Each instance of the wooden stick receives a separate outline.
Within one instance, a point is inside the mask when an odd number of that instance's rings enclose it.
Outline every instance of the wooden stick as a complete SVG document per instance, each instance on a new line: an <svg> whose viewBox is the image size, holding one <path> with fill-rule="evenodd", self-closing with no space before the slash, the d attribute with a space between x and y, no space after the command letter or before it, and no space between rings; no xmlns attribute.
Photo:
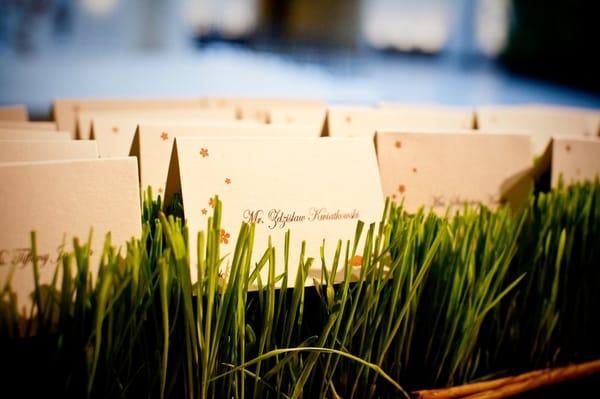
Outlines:
<svg viewBox="0 0 600 399"><path fill-rule="evenodd" d="M481 399L503 398L540 387L590 375L596 373L600 372L600 359L577 365L573 365L560 368L539 370L529 372L515 376L501 378L493 380L467 384L455 387L427 390L423 390L412 392L420 399L454 399L458 398ZM480 393L490 395L497 391L502 392L504 396L476 396Z"/></svg>
<svg viewBox="0 0 600 399"><path fill-rule="evenodd" d="M577 365L568 366L561 368L547 370L541 375L519 382L506 385L496 390L489 390L465 397L464 399L501 399L511 397L524 392L534 390L546 386L553 385L570 380L585 377L596 373L600 373L600 360L590 362Z"/></svg>

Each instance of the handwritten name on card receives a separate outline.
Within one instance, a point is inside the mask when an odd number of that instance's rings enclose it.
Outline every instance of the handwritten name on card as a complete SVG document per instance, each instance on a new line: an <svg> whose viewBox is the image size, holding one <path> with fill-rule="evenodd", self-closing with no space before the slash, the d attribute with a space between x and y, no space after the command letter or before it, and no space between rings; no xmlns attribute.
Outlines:
<svg viewBox="0 0 600 399"><path fill-rule="evenodd" d="M53 140L0 140L0 162L44 161L49 160L74 159L98 158L98 151L95 141Z"/></svg>
<svg viewBox="0 0 600 399"><path fill-rule="evenodd" d="M38 252L42 257L44 267L40 268L40 284L49 284L54 276L56 262L59 258L65 243L70 243L75 236L85 240L93 228L93 254L90 264L93 274L96 270L106 233L110 232L112 243L117 246L125 245L126 241L141 234L140 192L137 183L137 166L134 158L101 159L5 163L0 163L0 201L3 205L0 209L0 247L3 263L0 267L0 282L5 285L14 265L17 265L11 280L11 287L16 292L20 311L31 304L30 296L34 287L31 266L31 256L25 249L31 247L30 232L36 230Z"/></svg>
<svg viewBox="0 0 600 399"><path fill-rule="evenodd" d="M140 183L143 190L150 185L154 193L163 194L165 186L174 138L180 136L203 137L316 137L321 133L309 126L295 125L277 125L273 124L267 125L248 122L226 123L170 123L149 122L140 124L136 132L130 154L138 157L140 170Z"/></svg>
<svg viewBox="0 0 600 399"><path fill-rule="evenodd" d="M419 129L438 130L443 129L460 130L471 129L473 125L473 112L466 110L451 110L443 108L423 107L414 106L401 108L388 107L384 108L354 107L329 107L327 118L328 122L327 129L328 135L334 137L373 137L376 131L388 130Z"/></svg>
<svg viewBox="0 0 600 399"><path fill-rule="evenodd" d="M449 206L453 210L459 210L466 205L483 204L494 208L502 201L503 192L508 190L506 183L525 172L531 167L532 159L529 137L525 135L508 134L434 133L405 133L383 132L376 135L376 144L383 189L386 196L398 202L404 201L404 207L409 212L414 212L422 206L444 213Z"/></svg>
<svg viewBox="0 0 600 399"><path fill-rule="evenodd" d="M223 202L222 227L222 252L231 252L242 220L255 223L255 255L260 256L267 247L269 235L277 247L283 246L286 229L291 229L291 243L289 278L295 279L302 240L307 242L307 256L319 258L319 250L325 238L327 259L331 259L338 240L352 240L358 219L368 223L378 222L381 218L384 203L373 144L369 139L303 139L235 138L227 139L192 137L176 137L168 180L165 201L169 202L176 193L181 193L190 237L195 237L200 229L204 227L214 205L214 196L218 195ZM283 261L280 257L276 263L276 274L283 272ZM195 240L190 240L190 253L195 254ZM196 276L192 267L192 276L195 281Z"/></svg>

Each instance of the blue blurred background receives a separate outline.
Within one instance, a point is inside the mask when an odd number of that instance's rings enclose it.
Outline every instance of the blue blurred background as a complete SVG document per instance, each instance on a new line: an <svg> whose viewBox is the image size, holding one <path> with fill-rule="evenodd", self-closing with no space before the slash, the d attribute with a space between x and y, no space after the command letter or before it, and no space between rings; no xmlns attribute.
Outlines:
<svg viewBox="0 0 600 399"><path fill-rule="evenodd" d="M547 103L600 108L600 91L597 18L600 10L599 1L567 0L158 0L0 0L0 103L26 103L35 118L47 117L51 99L61 97L184 97L218 95L321 98L331 103L364 104L388 101L461 105Z"/></svg>

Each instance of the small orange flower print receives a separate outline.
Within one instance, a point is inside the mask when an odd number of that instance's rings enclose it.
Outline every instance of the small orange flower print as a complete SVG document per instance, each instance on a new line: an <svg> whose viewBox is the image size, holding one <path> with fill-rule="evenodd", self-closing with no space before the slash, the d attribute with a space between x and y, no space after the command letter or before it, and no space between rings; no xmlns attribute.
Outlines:
<svg viewBox="0 0 600 399"><path fill-rule="evenodd" d="M231 184L231 179L230 178L226 178L225 181L226 184Z"/></svg>
<svg viewBox="0 0 600 399"><path fill-rule="evenodd" d="M402 144L400 140L396 140L395 145L396 148L399 149L402 147Z"/></svg>
<svg viewBox="0 0 600 399"><path fill-rule="evenodd" d="M413 167L412 170L413 173L417 173L417 168L415 167Z"/></svg>
<svg viewBox="0 0 600 399"><path fill-rule="evenodd" d="M209 201L208 203L210 207L214 208L215 204L215 200L211 197L210 199L209 197Z"/></svg>
<svg viewBox="0 0 600 399"><path fill-rule="evenodd" d="M201 211L202 215L206 215L207 213L207 209L205 208L204 207Z"/></svg>
<svg viewBox="0 0 600 399"><path fill-rule="evenodd" d="M347 115L345 119L347 123L351 123L352 121L352 117L349 115Z"/></svg>
<svg viewBox="0 0 600 399"><path fill-rule="evenodd" d="M568 143L565 148L567 152L570 152L571 151L571 147Z"/></svg>
<svg viewBox="0 0 600 399"><path fill-rule="evenodd" d="M226 244L228 244L230 236L229 232L228 234L224 229L221 229L220 234L220 242Z"/></svg>
<svg viewBox="0 0 600 399"><path fill-rule="evenodd" d="M361 266L362 262L362 256L358 255L355 255L352 261L352 266L355 267Z"/></svg>
<svg viewBox="0 0 600 399"><path fill-rule="evenodd" d="M164 191L162 187L161 187L159 188L158 189L158 193L163 193L163 191Z"/></svg>
<svg viewBox="0 0 600 399"><path fill-rule="evenodd" d="M209 156L209 154L208 149L204 148L201 148L200 152L198 153L204 158Z"/></svg>
<svg viewBox="0 0 600 399"><path fill-rule="evenodd" d="M160 136L160 138L164 141L168 140L169 138L169 136L167 132L162 132Z"/></svg>
<svg viewBox="0 0 600 399"><path fill-rule="evenodd" d="M400 186L399 184L398 191L402 194L406 191L406 187L402 184Z"/></svg>
<svg viewBox="0 0 600 399"><path fill-rule="evenodd" d="M117 126L113 126L112 128L112 132L114 133L118 133L119 132L119 128Z"/></svg>

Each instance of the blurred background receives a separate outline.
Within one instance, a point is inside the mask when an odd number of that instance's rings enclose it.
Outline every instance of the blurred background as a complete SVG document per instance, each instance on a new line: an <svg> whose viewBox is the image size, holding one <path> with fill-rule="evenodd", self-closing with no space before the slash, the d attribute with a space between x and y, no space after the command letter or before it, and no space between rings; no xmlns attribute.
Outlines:
<svg viewBox="0 0 600 399"><path fill-rule="evenodd" d="M567 0L90 0L0 0L0 103L26 103L34 117L44 118L54 97L181 97L217 95L320 98L332 103L364 104L388 101L458 105L506 104L536 102L600 108L600 69L598 19L600 7L599 1Z"/></svg>

